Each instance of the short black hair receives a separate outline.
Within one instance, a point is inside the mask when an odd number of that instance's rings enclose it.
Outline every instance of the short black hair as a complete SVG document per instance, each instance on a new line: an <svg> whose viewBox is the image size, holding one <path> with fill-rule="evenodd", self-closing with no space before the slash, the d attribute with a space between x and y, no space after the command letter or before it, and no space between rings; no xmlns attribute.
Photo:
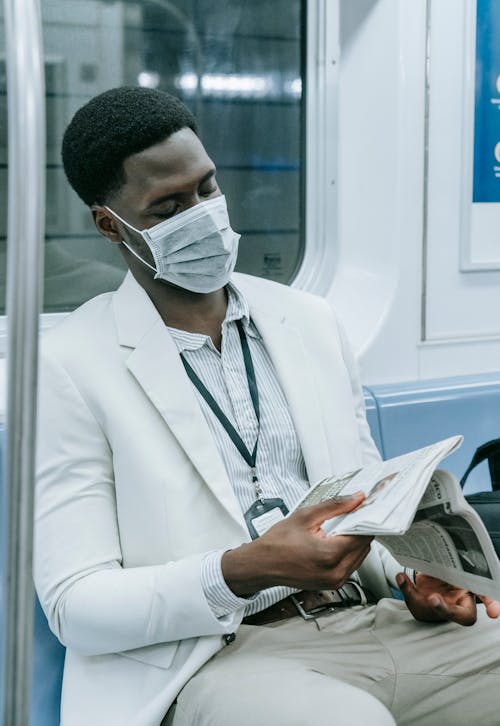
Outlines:
<svg viewBox="0 0 500 726"><path fill-rule="evenodd" d="M78 110L65 131L62 147L62 156L65 173L72 187L87 205L104 204L111 193L118 191L124 182L123 163L126 158L164 140L177 131L187 127L197 134L196 120L190 110L177 98L163 91L141 87L119 87L107 91L95 97Z"/></svg>

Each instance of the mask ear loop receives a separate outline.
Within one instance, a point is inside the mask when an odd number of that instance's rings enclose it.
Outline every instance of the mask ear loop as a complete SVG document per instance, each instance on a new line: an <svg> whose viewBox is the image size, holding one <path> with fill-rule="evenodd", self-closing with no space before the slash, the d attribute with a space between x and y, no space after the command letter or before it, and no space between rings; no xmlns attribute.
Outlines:
<svg viewBox="0 0 500 726"><path fill-rule="evenodd" d="M133 249L122 238L122 244L140 261L146 266L156 273L157 273L157 269L146 261ZM139 234L144 239L142 231L136 228L128 223L116 213L111 209L108 206L104 205L104 208L108 210L111 214L124 224L125 226Z"/></svg>
<svg viewBox="0 0 500 726"><path fill-rule="evenodd" d="M157 273L157 269L146 261L134 250L122 239L122 244L140 261L146 266L156 273Z"/></svg>

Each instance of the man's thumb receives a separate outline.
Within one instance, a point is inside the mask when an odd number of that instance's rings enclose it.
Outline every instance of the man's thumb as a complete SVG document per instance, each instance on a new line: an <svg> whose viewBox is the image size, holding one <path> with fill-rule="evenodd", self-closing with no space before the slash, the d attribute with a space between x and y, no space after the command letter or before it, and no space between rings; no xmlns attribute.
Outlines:
<svg viewBox="0 0 500 726"><path fill-rule="evenodd" d="M303 509L303 521L308 525L320 525L325 521L339 515L345 514L357 508L365 499L365 495L361 490L351 495L336 497L312 506Z"/></svg>

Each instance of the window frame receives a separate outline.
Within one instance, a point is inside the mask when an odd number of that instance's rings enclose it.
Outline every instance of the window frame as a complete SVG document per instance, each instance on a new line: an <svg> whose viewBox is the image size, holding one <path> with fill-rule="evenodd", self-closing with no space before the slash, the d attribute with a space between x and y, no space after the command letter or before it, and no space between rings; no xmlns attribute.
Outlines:
<svg viewBox="0 0 500 726"><path fill-rule="evenodd" d="M303 146L306 164L304 177L305 227L304 254L296 276L291 282L292 286L320 295L326 295L332 284L337 258L338 216L337 150L338 130L338 93L340 42L339 26L340 0L307 0L305 91L306 95L305 110L305 142Z"/></svg>

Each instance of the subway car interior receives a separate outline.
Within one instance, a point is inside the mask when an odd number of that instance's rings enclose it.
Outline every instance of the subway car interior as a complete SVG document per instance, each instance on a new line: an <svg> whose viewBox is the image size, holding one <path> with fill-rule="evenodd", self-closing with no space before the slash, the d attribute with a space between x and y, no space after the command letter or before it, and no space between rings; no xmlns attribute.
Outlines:
<svg viewBox="0 0 500 726"><path fill-rule="evenodd" d="M51 726L58 725L65 649L50 630L32 585L32 530L35 457L38 344L46 333L92 297L118 289L127 267L118 250L98 233L91 212L66 181L61 158L62 135L77 110L99 93L122 85L167 91L182 100L197 118L199 136L217 168L217 182L225 195L233 228L241 235L236 270L320 295L333 305L357 358L370 432L384 460L458 433L465 439L443 466L460 479L477 446L500 436L500 3L496 0L114 0L4 0L0 7L0 392L2 483L1 587L2 715L4 726ZM467 480L466 494L490 488L486 461Z"/></svg>

